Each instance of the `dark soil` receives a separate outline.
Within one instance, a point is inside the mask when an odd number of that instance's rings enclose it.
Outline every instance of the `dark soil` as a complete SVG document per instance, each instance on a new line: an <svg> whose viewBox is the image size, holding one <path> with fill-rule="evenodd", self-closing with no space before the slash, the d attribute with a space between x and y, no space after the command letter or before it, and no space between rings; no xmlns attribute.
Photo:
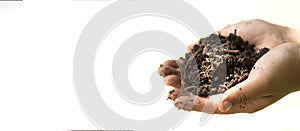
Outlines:
<svg viewBox="0 0 300 131"><path fill-rule="evenodd" d="M236 35L236 30L227 37L215 34L212 34L208 37L200 39L199 43L195 45L191 52L185 54L185 57L182 57L177 60L180 70L180 75L182 82L182 88L187 91L199 96L204 97L225 92L226 90L247 79L248 75L256 62L259 58L270 50L267 48L263 48L256 52L254 49L254 45L250 45L247 41L244 41L241 37Z"/></svg>

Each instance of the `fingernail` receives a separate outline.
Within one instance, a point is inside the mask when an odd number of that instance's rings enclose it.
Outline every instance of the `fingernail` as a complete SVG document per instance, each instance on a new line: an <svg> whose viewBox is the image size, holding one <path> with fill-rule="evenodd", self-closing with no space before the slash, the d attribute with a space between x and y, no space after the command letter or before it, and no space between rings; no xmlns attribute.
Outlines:
<svg viewBox="0 0 300 131"><path fill-rule="evenodd" d="M223 107L221 110L221 111L226 112L230 110L232 106L232 103L230 101L226 101L222 103L222 107Z"/></svg>

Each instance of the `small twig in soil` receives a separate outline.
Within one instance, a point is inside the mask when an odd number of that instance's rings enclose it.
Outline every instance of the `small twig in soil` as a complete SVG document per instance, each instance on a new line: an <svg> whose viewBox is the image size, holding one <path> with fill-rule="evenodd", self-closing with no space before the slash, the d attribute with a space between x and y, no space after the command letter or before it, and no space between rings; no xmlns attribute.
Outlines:
<svg viewBox="0 0 300 131"><path fill-rule="evenodd" d="M237 30L236 28L234 31L234 36L236 36Z"/></svg>

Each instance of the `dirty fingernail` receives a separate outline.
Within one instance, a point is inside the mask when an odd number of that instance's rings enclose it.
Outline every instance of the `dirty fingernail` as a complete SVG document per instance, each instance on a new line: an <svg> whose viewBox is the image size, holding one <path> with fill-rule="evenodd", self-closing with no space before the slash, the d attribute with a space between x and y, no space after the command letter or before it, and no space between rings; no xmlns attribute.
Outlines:
<svg viewBox="0 0 300 131"><path fill-rule="evenodd" d="M232 106L232 103L230 101L226 101L222 103L222 107L224 108L220 109L221 111L226 112L230 110Z"/></svg>

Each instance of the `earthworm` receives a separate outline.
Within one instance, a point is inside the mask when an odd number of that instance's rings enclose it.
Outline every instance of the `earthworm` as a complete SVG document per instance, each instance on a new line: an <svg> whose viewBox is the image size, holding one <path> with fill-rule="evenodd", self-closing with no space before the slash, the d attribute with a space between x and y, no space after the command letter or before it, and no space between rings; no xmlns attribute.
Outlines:
<svg viewBox="0 0 300 131"><path fill-rule="evenodd" d="M219 87L224 89L227 90L229 89L227 86L223 85L219 85Z"/></svg>
<svg viewBox="0 0 300 131"><path fill-rule="evenodd" d="M239 83L247 79L249 74L248 73L244 73L246 74L242 74L244 75L242 76L238 79L238 83Z"/></svg>
<svg viewBox="0 0 300 131"><path fill-rule="evenodd" d="M236 50L224 49L224 52L227 53L239 53L239 50Z"/></svg>

